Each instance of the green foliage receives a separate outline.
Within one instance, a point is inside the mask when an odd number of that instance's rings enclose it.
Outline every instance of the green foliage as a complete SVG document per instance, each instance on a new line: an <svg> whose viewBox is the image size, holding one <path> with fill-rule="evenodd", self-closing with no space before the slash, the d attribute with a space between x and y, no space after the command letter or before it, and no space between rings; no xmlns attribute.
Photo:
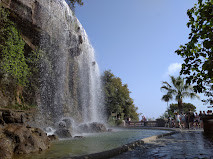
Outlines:
<svg viewBox="0 0 213 159"><path fill-rule="evenodd" d="M116 126L117 124L116 125L116 120L112 118L114 117L110 116L109 116L108 120L108 124L111 126Z"/></svg>
<svg viewBox="0 0 213 159"><path fill-rule="evenodd" d="M29 68L26 62L24 54L24 47L25 43L22 39L17 29L16 28L14 23L8 19L8 17L9 13L2 7L0 7L0 25L3 26L0 30L0 62L1 74L2 74L7 77L12 78L15 80L18 85L26 85L28 81L27 78L29 74Z"/></svg>
<svg viewBox="0 0 213 159"><path fill-rule="evenodd" d="M187 79L187 83L193 83L195 91L200 93L204 92L207 97L209 97L206 102L211 102L213 105L213 51L213 6L213 0L198 0L198 4L195 4L195 6L187 11L188 16L190 21L187 24L188 28L191 28L191 32L189 35L189 42L184 45L180 45L180 49L176 50L176 53L184 58L184 63L182 66L181 74L186 75Z"/></svg>
<svg viewBox="0 0 213 159"><path fill-rule="evenodd" d="M9 19L9 11L0 6L0 64L0 89L4 96L8 97L10 104L9 104L11 108L24 109L28 107L26 104L31 105L35 104L35 92L37 91L39 84L39 68L41 56L43 54L38 48L36 51L32 51L30 47L26 45L17 29L15 24ZM16 102L16 105L12 105Z"/></svg>
<svg viewBox="0 0 213 159"><path fill-rule="evenodd" d="M117 113L121 118L122 119L126 117L127 118L132 118L132 120L136 120L137 121L139 120L137 111L137 107L135 107L134 103L132 98L130 98L130 92L128 88L127 84L123 84L120 78L119 77L115 77L111 71L105 71L104 73L103 80L105 92L105 104L107 108L107 113L110 118L111 113Z"/></svg>
<svg viewBox="0 0 213 159"><path fill-rule="evenodd" d="M116 125L121 125L123 121L121 120L123 119L120 119L116 121Z"/></svg>
<svg viewBox="0 0 213 159"><path fill-rule="evenodd" d="M193 87L186 83L184 79L179 76L176 79L174 76L170 76L171 80L171 84L165 81L163 83L163 87L162 85L161 90L166 92L166 93L162 98L163 101L167 102L173 99L174 98L178 103L178 107L180 111L181 111L183 107L183 103L182 103L183 98L187 97L194 98L199 98L199 96L195 93L194 92Z"/></svg>
<svg viewBox="0 0 213 159"><path fill-rule="evenodd" d="M183 113L187 113L190 108L190 112L191 111L195 112L196 110L196 108L193 104L189 103L183 103L183 107L182 111ZM173 112L178 112L178 104L170 104L169 108L167 108L166 113L167 111L169 115L173 115L175 113Z"/></svg>
<svg viewBox="0 0 213 159"><path fill-rule="evenodd" d="M40 81L38 81L40 74L39 76L40 65L40 61L44 54L45 53L41 50L37 48L35 51L31 51L26 58L26 62L30 69L30 77L29 75L30 84L36 89L37 89L39 84L38 82Z"/></svg>
<svg viewBox="0 0 213 159"><path fill-rule="evenodd" d="M178 104L172 104L174 103L170 104L166 111L165 110L164 114L159 117L159 119L164 119L166 118L167 120L168 116L174 117L175 116L175 112L179 112ZM187 113L190 108L190 111L195 112L196 110L196 108L193 104L189 103L182 103L183 107L182 111L180 112L185 113Z"/></svg>

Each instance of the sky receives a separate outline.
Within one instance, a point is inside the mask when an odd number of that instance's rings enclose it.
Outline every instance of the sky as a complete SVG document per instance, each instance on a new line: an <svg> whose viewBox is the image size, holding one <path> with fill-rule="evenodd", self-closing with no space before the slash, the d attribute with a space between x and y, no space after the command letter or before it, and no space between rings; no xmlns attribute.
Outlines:
<svg viewBox="0 0 213 159"><path fill-rule="evenodd" d="M123 83L127 84L131 93L130 95L138 109L138 113L141 113L148 118L157 118L163 114L167 107L167 103L160 100L164 94L160 89L162 85L162 81L170 81L169 75L178 76L183 59L174 52L179 48L179 46L188 42L188 34L190 33L190 29L186 25L188 21L187 10L193 7L196 1L197 0L83 0L84 4L85 5L76 7L76 15L86 31L89 37L90 41L94 48L96 53L96 58L102 73L106 70L111 70L114 75L121 78ZM184 102L189 102L193 104L197 107L197 111L203 110L207 110L207 106L197 99L193 100L188 99L184 99ZM175 100L168 103L177 103ZM204 96L200 95L202 100Z"/></svg>

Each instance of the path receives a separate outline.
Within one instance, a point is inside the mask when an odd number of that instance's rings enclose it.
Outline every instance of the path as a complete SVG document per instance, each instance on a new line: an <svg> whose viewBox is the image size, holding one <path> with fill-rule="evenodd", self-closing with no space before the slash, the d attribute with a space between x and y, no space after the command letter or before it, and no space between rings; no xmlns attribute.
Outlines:
<svg viewBox="0 0 213 159"><path fill-rule="evenodd" d="M114 157L111 159L122 159L126 158L129 159L150 158L155 159L164 158L168 159L173 158L177 159L178 158L211 158L213 159L213 142L212 142L204 136L203 135L203 131L195 130L197 131L189 131L185 130L181 132L171 136L167 136L145 144L135 148L134 150L126 152L120 155Z"/></svg>

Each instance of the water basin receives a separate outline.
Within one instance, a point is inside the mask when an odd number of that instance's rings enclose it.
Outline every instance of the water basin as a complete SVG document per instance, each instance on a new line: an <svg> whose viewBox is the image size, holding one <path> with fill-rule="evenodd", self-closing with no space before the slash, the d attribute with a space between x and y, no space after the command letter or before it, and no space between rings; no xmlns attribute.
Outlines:
<svg viewBox="0 0 213 159"><path fill-rule="evenodd" d="M159 130L137 129L117 129L112 132L101 133L89 134L83 134L85 138L75 139L75 138L53 142L51 148L46 151L39 154L34 154L17 157L16 159L50 159L61 158L69 156L76 156L90 154L108 150L113 149L140 139L145 138L156 135L165 134L163 133L167 133L170 131L163 130Z"/></svg>

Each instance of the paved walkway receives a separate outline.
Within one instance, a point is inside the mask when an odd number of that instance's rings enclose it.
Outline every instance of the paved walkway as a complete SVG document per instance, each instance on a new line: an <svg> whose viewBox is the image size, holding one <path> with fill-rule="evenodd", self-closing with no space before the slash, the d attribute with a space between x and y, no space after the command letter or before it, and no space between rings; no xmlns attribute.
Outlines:
<svg viewBox="0 0 213 159"><path fill-rule="evenodd" d="M186 130L184 130L179 133L175 134L171 136L167 136L145 144L135 148L134 150L126 152L118 156L113 157L112 159L138 159L145 158L155 159L164 158L168 159L172 158L176 159L193 158L211 158L213 159L213 142L212 142L203 135L203 131L195 130L190 131Z"/></svg>

